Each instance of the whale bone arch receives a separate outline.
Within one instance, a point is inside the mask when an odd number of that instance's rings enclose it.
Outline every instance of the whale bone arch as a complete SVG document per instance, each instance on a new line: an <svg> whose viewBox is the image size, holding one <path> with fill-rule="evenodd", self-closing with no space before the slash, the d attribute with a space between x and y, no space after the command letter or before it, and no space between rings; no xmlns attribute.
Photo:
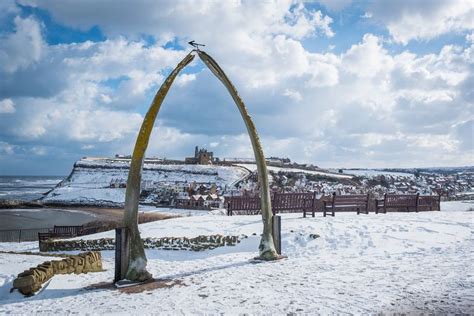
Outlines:
<svg viewBox="0 0 474 316"><path fill-rule="evenodd" d="M237 106L246 126L251 142L257 166L258 176L258 181L260 185L261 202L261 210L263 225L263 232L259 247L259 258L266 260L274 260L279 258L275 248L272 233L272 219L271 202L266 163L262 148L256 128L244 104L235 87L215 60L204 51L196 49L187 54L165 80L156 94L141 126L135 145L130 166L127 183L125 201L125 208L123 224L128 230L130 238L126 279L134 281L145 281L153 277L146 269L147 261L143 244L138 228L138 211L142 170L145 154L157 115L167 94L179 72L192 62L195 56L193 53L196 52L202 61L223 84L226 88Z"/></svg>

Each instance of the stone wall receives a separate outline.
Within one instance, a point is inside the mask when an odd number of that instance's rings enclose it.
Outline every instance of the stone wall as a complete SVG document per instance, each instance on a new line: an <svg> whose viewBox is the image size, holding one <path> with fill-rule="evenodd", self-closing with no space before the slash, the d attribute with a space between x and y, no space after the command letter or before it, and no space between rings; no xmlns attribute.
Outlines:
<svg viewBox="0 0 474 316"><path fill-rule="evenodd" d="M248 237L244 235L237 236L209 235L211 236L202 235L193 238L179 237L147 238L143 239L145 249L176 250L202 251L219 247L228 246L233 246L240 242L240 239ZM41 242L41 251L69 251L73 250L90 251L111 250L115 250L115 240L112 238L101 238L103 239L89 240L49 240Z"/></svg>
<svg viewBox="0 0 474 316"><path fill-rule="evenodd" d="M87 252L71 256L61 260L46 261L39 265L23 272L19 274L13 282L13 286L12 291L17 288L21 294L28 296L32 295L40 289L44 283L51 279L56 274L69 274L73 273L77 274L81 273L96 272L102 271L102 261L100 252Z"/></svg>

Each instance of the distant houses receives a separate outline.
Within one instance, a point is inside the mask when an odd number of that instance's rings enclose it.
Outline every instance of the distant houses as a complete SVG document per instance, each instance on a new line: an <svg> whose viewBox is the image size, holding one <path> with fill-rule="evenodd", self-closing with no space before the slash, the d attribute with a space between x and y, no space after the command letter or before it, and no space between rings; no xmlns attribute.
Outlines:
<svg viewBox="0 0 474 316"><path fill-rule="evenodd" d="M174 205L176 208L195 209L203 209L220 208L224 208L224 197L220 196L216 194L211 194L203 195L198 194L188 197L183 197L176 199Z"/></svg>
<svg viewBox="0 0 474 316"><path fill-rule="evenodd" d="M458 171L428 170L371 170L347 179L335 177L334 174L339 175L346 172L342 169L331 173L310 164L300 164L293 162L288 158L268 157L266 160L269 167L271 189L272 193L309 192L314 192L318 195L341 194L362 194L369 193L377 197L381 197L386 193L413 194L438 194L447 199L457 199L474 198L474 173L472 169L462 169ZM228 186L216 187L215 179L210 179L205 183L187 182L197 178L191 177L184 181L176 180L172 181L164 180L159 181L143 180L141 184L141 203L172 206L183 208L206 208L221 207L225 196L258 196L259 190L257 173L245 164L255 163L253 158L228 158L221 160L215 157L213 153L204 148L196 146L193 157L186 157L184 163L188 165L213 165L212 169L205 166L205 170L216 170L221 166L238 165L251 171L249 175ZM148 163L171 165L183 165L183 161L154 158L147 158ZM126 188L126 179L114 179L109 183L109 188ZM130 156L116 155L116 159L122 162L130 159ZM216 180L219 172L215 171ZM190 167L193 171L196 167ZM187 172L193 174L195 171ZM167 178L166 174L162 177Z"/></svg>

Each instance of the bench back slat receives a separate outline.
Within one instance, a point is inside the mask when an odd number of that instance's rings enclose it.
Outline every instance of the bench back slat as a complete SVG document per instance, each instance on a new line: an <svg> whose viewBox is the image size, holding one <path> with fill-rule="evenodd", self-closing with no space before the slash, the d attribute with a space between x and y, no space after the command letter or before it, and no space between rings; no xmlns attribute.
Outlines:
<svg viewBox="0 0 474 316"><path fill-rule="evenodd" d="M367 194L342 195L339 195L333 194L332 202L332 206L358 206L363 205L367 207L369 195Z"/></svg>
<svg viewBox="0 0 474 316"><path fill-rule="evenodd" d="M421 196L420 194L418 204L420 206L435 206L439 203L440 197L438 196L429 195L427 196Z"/></svg>
<svg viewBox="0 0 474 316"><path fill-rule="evenodd" d="M276 193L273 197L272 202L272 206L273 212L292 211L310 209L314 206L315 197L315 193Z"/></svg>
<svg viewBox="0 0 474 316"><path fill-rule="evenodd" d="M67 226L55 225L52 232L54 235L69 234L75 236L82 234L84 228L82 225L76 226Z"/></svg>
<svg viewBox="0 0 474 316"><path fill-rule="evenodd" d="M384 203L385 207L391 207L389 208L400 207L416 207L418 202L418 194L416 195L411 195L391 194L386 194L384 198Z"/></svg>

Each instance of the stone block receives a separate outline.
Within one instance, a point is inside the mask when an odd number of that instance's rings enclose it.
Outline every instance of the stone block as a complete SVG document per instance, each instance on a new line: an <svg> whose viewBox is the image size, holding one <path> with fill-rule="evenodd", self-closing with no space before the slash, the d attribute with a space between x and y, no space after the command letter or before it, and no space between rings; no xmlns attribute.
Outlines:
<svg viewBox="0 0 474 316"><path fill-rule="evenodd" d="M77 273L97 272L102 270L102 261L100 252L88 252L60 260L46 261L38 266L25 271L21 272L13 282L13 288L18 290L25 295L31 295L40 289L43 284L56 274Z"/></svg>
<svg viewBox="0 0 474 316"><path fill-rule="evenodd" d="M18 289L30 286L35 283L35 279L32 274L27 276L19 277L14 280L13 283L13 287Z"/></svg>

